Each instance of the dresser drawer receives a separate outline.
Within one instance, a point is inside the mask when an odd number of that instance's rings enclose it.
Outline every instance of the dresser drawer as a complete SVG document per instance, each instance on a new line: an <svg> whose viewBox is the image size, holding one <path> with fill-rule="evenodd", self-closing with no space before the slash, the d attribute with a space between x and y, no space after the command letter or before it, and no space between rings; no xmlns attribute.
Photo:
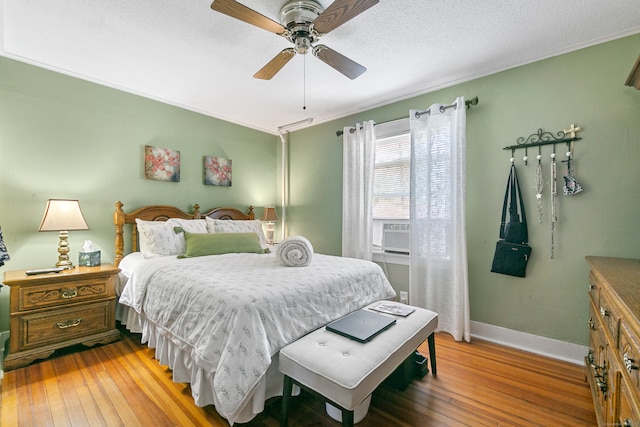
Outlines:
<svg viewBox="0 0 640 427"><path fill-rule="evenodd" d="M69 308L47 311L34 314L26 314L18 317L21 342L19 346L23 349L70 340L76 338L96 334L114 328L114 318L115 300L108 300L73 308Z"/></svg>
<svg viewBox="0 0 640 427"><path fill-rule="evenodd" d="M620 384L619 395L619 402L617 418L618 423L616 425L623 427L634 427L640 425L640 411L633 397L631 390L627 387L626 383L623 379Z"/></svg>
<svg viewBox="0 0 640 427"><path fill-rule="evenodd" d="M592 366L598 366L602 365L603 355L606 340L603 334L602 323L598 317L599 315L592 302L589 305L589 318L588 322L589 330L589 344L591 352L591 358Z"/></svg>
<svg viewBox="0 0 640 427"><path fill-rule="evenodd" d="M592 270L589 275L589 294L596 305L598 305L599 304L600 286L596 277L593 272Z"/></svg>
<svg viewBox="0 0 640 427"><path fill-rule="evenodd" d="M607 293L601 291L599 300L598 309L599 315L606 329L613 340L614 347L617 347L619 338L619 331L620 319L621 317L611 302Z"/></svg>
<svg viewBox="0 0 640 427"><path fill-rule="evenodd" d="M623 362L622 368L627 372L632 383L631 386L640 391L640 377L639 373L640 361L640 346L638 342L638 338L630 329L627 324L623 321L620 328L620 340L618 349L619 351L620 358Z"/></svg>
<svg viewBox="0 0 640 427"><path fill-rule="evenodd" d="M39 308L63 305L68 304L95 299L103 299L109 296L111 287L108 282L111 278L94 278L96 279L78 280L72 282L47 284L47 285L21 287L19 297L19 310L24 311Z"/></svg>

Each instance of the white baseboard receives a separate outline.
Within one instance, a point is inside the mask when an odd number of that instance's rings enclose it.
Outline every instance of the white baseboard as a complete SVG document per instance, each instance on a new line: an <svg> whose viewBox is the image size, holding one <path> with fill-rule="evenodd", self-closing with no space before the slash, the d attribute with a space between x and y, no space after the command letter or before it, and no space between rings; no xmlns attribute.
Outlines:
<svg viewBox="0 0 640 427"><path fill-rule="evenodd" d="M0 332L0 380L2 380L4 375L3 367L5 344L8 339L10 334L9 331L2 331L4 332Z"/></svg>
<svg viewBox="0 0 640 427"><path fill-rule="evenodd" d="M584 364L584 358L587 354L589 349L588 347L517 331L497 326L471 321L471 335L476 338L519 349L533 353L579 365ZM9 331L4 331L0 333L0 381L3 377L3 365L5 344L9 337Z"/></svg>
<svg viewBox="0 0 640 427"><path fill-rule="evenodd" d="M588 347L517 331L501 327L472 321L471 324L471 335L476 338L519 349L530 352L580 365L584 364L584 358L587 354L589 349Z"/></svg>

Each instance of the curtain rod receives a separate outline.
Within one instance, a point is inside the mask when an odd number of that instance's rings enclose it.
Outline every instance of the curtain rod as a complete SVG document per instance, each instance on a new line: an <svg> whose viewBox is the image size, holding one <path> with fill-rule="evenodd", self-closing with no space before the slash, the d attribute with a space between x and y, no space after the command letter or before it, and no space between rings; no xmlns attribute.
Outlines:
<svg viewBox="0 0 640 427"><path fill-rule="evenodd" d="M480 99L476 96L468 100L465 100L465 105L469 108L478 104ZM426 110L424 111L420 111L415 113L416 118L418 118L424 114L430 114L430 110ZM456 104L452 104L448 106L440 106L440 112L444 112L447 109L452 108L456 106ZM338 137L343 135L343 130L336 131L336 136ZM352 127L350 129L350 133L354 133L356 128Z"/></svg>

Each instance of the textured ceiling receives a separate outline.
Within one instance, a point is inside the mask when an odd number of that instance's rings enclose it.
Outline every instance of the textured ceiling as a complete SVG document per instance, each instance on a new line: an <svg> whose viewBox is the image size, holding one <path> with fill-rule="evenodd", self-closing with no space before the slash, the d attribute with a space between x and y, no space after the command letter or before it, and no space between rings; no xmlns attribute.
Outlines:
<svg viewBox="0 0 640 427"><path fill-rule="evenodd" d="M311 55L297 55L271 80L259 80L251 77L279 52L292 45L284 38L211 10L211 0L0 0L0 55L23 61L263 131L276 134L279 126L310 118L317 124L510 68L628 35L640 32L640 8L637 0L458 0L385 0L323 37L320 42L368 68L367 73L352 81ZM245 5L277 21L284 0L239 0ZM325 8L332 0L319 0Z"/></svg>

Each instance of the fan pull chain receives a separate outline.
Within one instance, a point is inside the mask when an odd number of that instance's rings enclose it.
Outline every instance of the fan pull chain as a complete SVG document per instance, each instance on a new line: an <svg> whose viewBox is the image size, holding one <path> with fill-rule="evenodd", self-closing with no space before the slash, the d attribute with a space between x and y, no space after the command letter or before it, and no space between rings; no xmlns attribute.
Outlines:
<svg viewBox="0 0 640 427"><path fill-rule="evenodd" d="M303 55L303 110L306 110L306 55Z"/></svg>

